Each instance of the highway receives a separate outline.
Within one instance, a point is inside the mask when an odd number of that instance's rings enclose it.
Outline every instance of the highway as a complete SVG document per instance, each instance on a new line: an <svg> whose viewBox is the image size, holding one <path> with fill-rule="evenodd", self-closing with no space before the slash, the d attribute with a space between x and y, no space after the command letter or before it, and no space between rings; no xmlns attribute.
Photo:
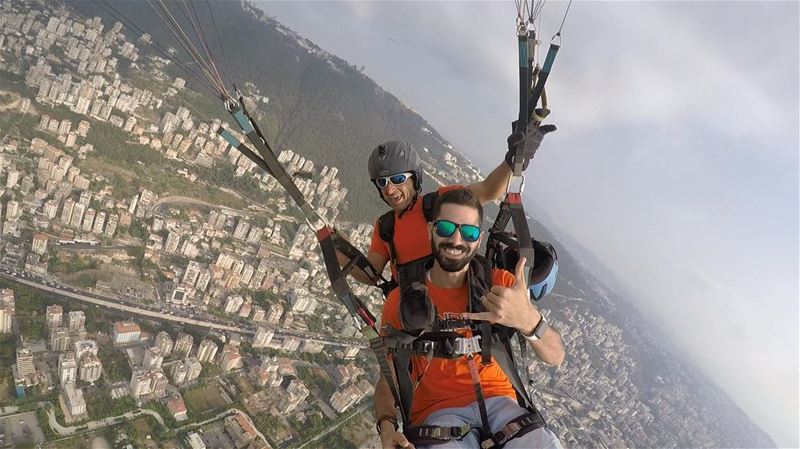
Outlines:
<svg viewBox="0 0 800 449"><path fill-rule="evenodd" d="M205 321L182 316L177 316L154 310L140 308L103 299L96 296L90 296L74 288L43 283L36 278L24 273L14 272L6 268L0 268L0 275L25 285L95 305L118 310L151 318L188 324L211 329L229 331L251 335L255 334L255 329L237 327L215 322Z"/></svg>
<svg viewBox="0 0 800 449"><path fill-rule="evenodd" d="M98 295L89 293L67 286L59 285L52 282L42 280L27 273L21 273L5 267L0 267L0 276L7 278L28 286L95 305L155 319L193 325L219 331L229 331L254 336L256 327L239 327L228 324L167 313L161 311L133 306L103 298ZM288 335L294 336L302 339L320 342L326 345L345 348L355 346L363 349L369 347L365 341L342 338L338 338L307 332L294 331L285 329L276 329L269 326L264 327L275 331L276 336L284 337Z"/></svg>

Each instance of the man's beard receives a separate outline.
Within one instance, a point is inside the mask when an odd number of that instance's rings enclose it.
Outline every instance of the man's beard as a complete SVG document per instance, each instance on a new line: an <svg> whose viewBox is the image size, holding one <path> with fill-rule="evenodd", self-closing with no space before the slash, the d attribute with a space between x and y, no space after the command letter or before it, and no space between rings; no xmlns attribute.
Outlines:
<svg viewBox="0 0 800 449"><path fill-rule="evenodd" d="M443 242L437 245L433 238L431 238L431 245L435 259L443 270L447 272L458 272L471 262L477 250L477 247L471 250L469 246L465 245L457 245L447 242ZM461 255L455 258L443 252L444 249L453 249L465 251Z"/></svg>

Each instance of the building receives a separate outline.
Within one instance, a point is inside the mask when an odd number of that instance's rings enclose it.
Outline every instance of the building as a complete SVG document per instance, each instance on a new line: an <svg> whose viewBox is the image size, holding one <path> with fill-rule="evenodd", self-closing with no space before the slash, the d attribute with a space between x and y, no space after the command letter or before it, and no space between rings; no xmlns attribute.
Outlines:
<svg viewBox="0 0 800 449"><path fill-rule="evenodd" d="M71 417L68 421L75 421L83 419L87 417L87 410L85 401L82 392L79 388L75 387L74 383L69 383L63 388L61 396L64 415Z"/></svg>
<svg viewBox="0 0 800 449"><path fill-rule="evenodd" d="M22 378L31 377L35 374L35 368L33 360L33 355L29 348L25 347L17 348L16 360L17 370L18 375Z"/></svg>
<svg viewBox="0 0 800 449"><path fill-rule="evenodd" d="M193 382L197 380L202 371L202 366L196 358L192 357L186 358L186 359L172 365L171 368L171 375L173 382L178 386L182 386Z"/></svg>
<svg viewBox="0 0 800 449"><path fill-rule="evenodd" d="M279 303L272 303L270 306L266 316L266 323L275 325L279 323L280 319L284 312L283 306Z"/></svg>
<svg viewBox="0 0 800 449"><path fill-rule="evenodd" d="M241 414L237 413L235 415L226 417L224 421L224 426L226 431L229 435L234 443L234 445L237 449L241 449L248 446L257 436L255 429L247 418Z"/></svg>
<svg viewBox="0 0 800 449"><path fill-rule="evenodd" d="M350 360L355 359L360 349L361 348L354 346L350 346L352 347L349 347L345 350L344 357L346 360Z"/></svg>
<svg viewBox="0 0 800 449"><path fill-rule="evenodd" d="M48 239L47 235L40 233L36 233L33 237L32 242L31 251L35 253L40 255L44 255L47 251L47 247Z"/></svg>
<svg viewBox="0 0 800 449"><path fill-rule="evenodd" d="M223 347L222 358L220 362L221 369L225 372L227 372L241 367L242 363L239 347L227 344Z"/></svg>
<svg viewBox="0 0 800 449"><path fill-rule="evenodd" d="M308 397L309 393L308 389L300 379L295 378L291 380L286 389L285 401L279 405L279 410L285 414L291 413L294 409Z"/></svg>
<svg viewBox="0 0 800 449"><path fill-rule="evenodd" d="M191 449L207 449L207 447L200 436L196 432L192 431L187 434L185 440L186 445Z"/></svg>
<svg viewBox="0 0 800 449"><path fill-rule="evenodd" d="M283 342L282 349L285 351L296 351L299 347L302 341L300 338L292 336L285 336Z"/></svg>
<svg viewBox="0 0 800 449"><path fill-rule="evenodd" d="M251 368L251 374L256 383L260 386L274 387L279 386L282 380L282 376L277 373L279 366L279 364L276 357L271 357L267 356L262 362L260 366Z"/></svg>
<svg viewBox="0 0 800 449"><path fill-rule="evenodd" d="M172 415L176 422L180 422L188 420L187 409L185 404L182 398L179 396L169 400L167 403L167 407L169 411Z"/></svg>
<svg viewBox="0 0 800 449"><path fill-rule="evenodd" d="M191 260L188 265L184 272L182 283L194 286L202 270L202 265L198 262Z"/></svg>
<svg viewBox="0 0 800 449"><path fill-rule="evenodd" d="M129 384L129 389L132 396L137 399L146 396L158 398L166 396L166 389L168 385L168 380L162 369L150 369L152 370L137 369L132 372L131 380Z"/></svg>
<svg viewBox="0 0 800 449"><path fill-rule="evenodd" d="M238 312L244 302L244 298L239 295L230 295L226 300L224 307L224 313L229 314L233 314Z"/></svg>
<svg viewBox="0 0 800 449"><path fill-rule="evenodd" d="M312 297L308 291L299 289L294 291L289 295L291 303L291 310L293 313L306 314L312 314L317 306L317 301Z"/></svg>
<svg viewBox="0 0 800 449"><path fill-rule="evenodd" d="M241 307L238 312L238 316L241 318L248 318L252 310L252 304L249 302L245 302Z"/></svg>
<svg viewBox="0 0 800 449"><path fill-rule="evenodd" d="M168 357L172 352L174 347L174 342L166 331L161 331L156 335L154 342L154 346L160 348L161 351L164 357Z"/></svg>
<svg viewBox="0 0 800 449"><path fill-rule="evenodd" d="M175 357L179 358L183 358L188 357L191 353L193 346L193 337L190 335L182 332L179 333L174 346L173 352Z"/></svg>
<svg viewBox="0 0 800 449"><path fill-rule="evenodd" d="M163 355L160 348L156 347L147 348L144 355L143 364L142 364L144 369L156 369L160 368L163 362Z"/></svg>
<svg viewBox="0 0 800 449"><path fill-rule="evenodd" d="M302 350L303 352L316 354L321 353L324 348L325 344L320 341L308 339L303 341Z"/></svg>
<svg viewBox="0 0 800 449"><path fill-rule="evenodd" d="M78 340L80 341L75 341L73 345L75 357L76 360L79 361L87 354L92 354L96 356L98 355L98 346L95 340Z"/></svg>
<svg viewBox="0 0 800 449"><path fill-rule="evenodd" d="M122 345L140 341L139 340L141 331L137 323L129 322L117 322L114 324L113 335L113 341L115 345Z"/></svg>
<svg viewBox="0 0 800 449"><path fill-rule="evenodd" d="M102 364L98 356L92 353L87 353L80 361L80 379L85 382L93 383L100 379L102 372Z"/></svg>
<svg viewBox="0 0 800 449"><path fill-rule="evenodd" d="M13 320L15 313L15 299L13 290L9 289L0 289L0 334L11 333L13 329Z"/></svg>
<svg viewBox="0 0 800 449"><path fill-rule="evenodd" d="M50 330L59 326L61 326L63 315L63 308L59 305L51 305L46 308L46 321L45 319L47 329Z"/></svg>
<svg viewBox="0 0 800 449"><path fill-rule="evenodd" d="M59 326L51 330L50 338L51 350L53 351L62 352L68 350L70 346L71 338L70 333L67 327Z"/></svg>
<svg viewBox="0 0 800 449"><path fill-rule="evenodd" d="M133 370L129 386L130 393L132 397L137 398L151 393L151 383L148 372L144 370Z"/></svg>
<svg viewBox="0 0 800 449"><path fill-rule="evenodd" d="M71 311L68 315L68 330L71 332L77 332L85 328L86 317L83 311Z"/></svg>
<svg viewBox="0 0 800 449"><path fill-rule="evenodd" d="M274 336L275 332L262 327L259 327L254 337L252 345L253 348L263 348L268 346Z"/></svg>
<svg viewBox="0 0 800 449"><path fill-rule="evenodd" d="M187 370L185 381L187 383L193 382L198 379L202 371L202 365L195 357L189 357L184 360Z"/></svg>
<svg viewBox="0 0 800 449"><path fill-rule="evenodd" d="M77 381L78 365L76 361L75 356L72 352L67 352L59 355L59 359L58 364L60 384L63 387L69 383L73 383Z"/></svg>
<svg viewBox="0 0 800 449"><path fill-rule="evenodd" d="M266 313L264 309L258 306L253 306L253 313L252 320L255 322L260 322L264 320L266 315Z"/></svg>
<svg viewBox="0 0 800 449"><path fill-rule="evenodd" d="M197 361L202 362L213 363L213 361L217 352L218 348L217 344L213 340L207 339L203 339L200 344L198 348L197 355Z"/></svg>
<svg viewBox="0 0 800 449"><path fill-rule="evenodd" d="M174 384L179 387L182 386L186 383L186 379L188 372L188 367L184 361L180 361L170 366L170 375Z"/></svg>

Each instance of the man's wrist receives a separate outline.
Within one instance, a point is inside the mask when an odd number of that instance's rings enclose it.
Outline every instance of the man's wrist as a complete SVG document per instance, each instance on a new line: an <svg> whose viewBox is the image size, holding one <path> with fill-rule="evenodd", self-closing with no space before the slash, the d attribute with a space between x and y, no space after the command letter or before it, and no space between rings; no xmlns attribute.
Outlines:
<svg viewBox="0 0 800 449"><path fill-rule="evenodd" d="M385 415L377 418L376 423L376 427L378 434L383 434L387 429L397 431L398 427L397 421L395 416Z"/></svg>
<svg viewBox="0 0 800 449"><path fill-rule="evenodd" d="M544 317L534 308L529 321L520 331L524 337L529 338L527 337L532 337L535 330L537 326Z"/></svg>

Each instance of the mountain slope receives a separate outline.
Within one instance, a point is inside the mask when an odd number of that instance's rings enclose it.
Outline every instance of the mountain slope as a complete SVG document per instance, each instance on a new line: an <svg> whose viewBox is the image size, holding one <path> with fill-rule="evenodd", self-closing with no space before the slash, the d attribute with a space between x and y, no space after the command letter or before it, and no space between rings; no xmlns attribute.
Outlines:
<svg viewBox="0 0 800 449"><path fill-rule="evenodd" d="M260 123L266 137L277 150L290 149L320 163L338 166L346 187L351 208L346 218L363 221L374 218L384 208L366 174L366 160L371 149L381 142L393 139L407 140L418 148L433 178L448 183L474 176L476 171L465 157L452 149L446 141L428 122L347 62L326 52L269 17L250 3L224 2L225 7L212 6L213 20L207 8L198 7L197 12L210 45L223 69L240 88L247 83L255 84L260 95L270 98L268 104L260 104L263 114L259 115ZM141 2L113 2L115 9L164 47L178 46L156 14ZM113 23L113 19L92 2L77 1L67 3L85 15L97 15ZM457 171L436 169L445 166L445 153L450 153L456 160L451 167L462 167ZM186 78L190 86L194 82L183 70L176 68L173 74ZM216 117L223 118L227 115L220 104ZM135 39L137 32L128 30ZM220 40L225 51L218 49ZM221 39L215 38L218 29ZM433 189L432 182L425 187Z"/></svg>

